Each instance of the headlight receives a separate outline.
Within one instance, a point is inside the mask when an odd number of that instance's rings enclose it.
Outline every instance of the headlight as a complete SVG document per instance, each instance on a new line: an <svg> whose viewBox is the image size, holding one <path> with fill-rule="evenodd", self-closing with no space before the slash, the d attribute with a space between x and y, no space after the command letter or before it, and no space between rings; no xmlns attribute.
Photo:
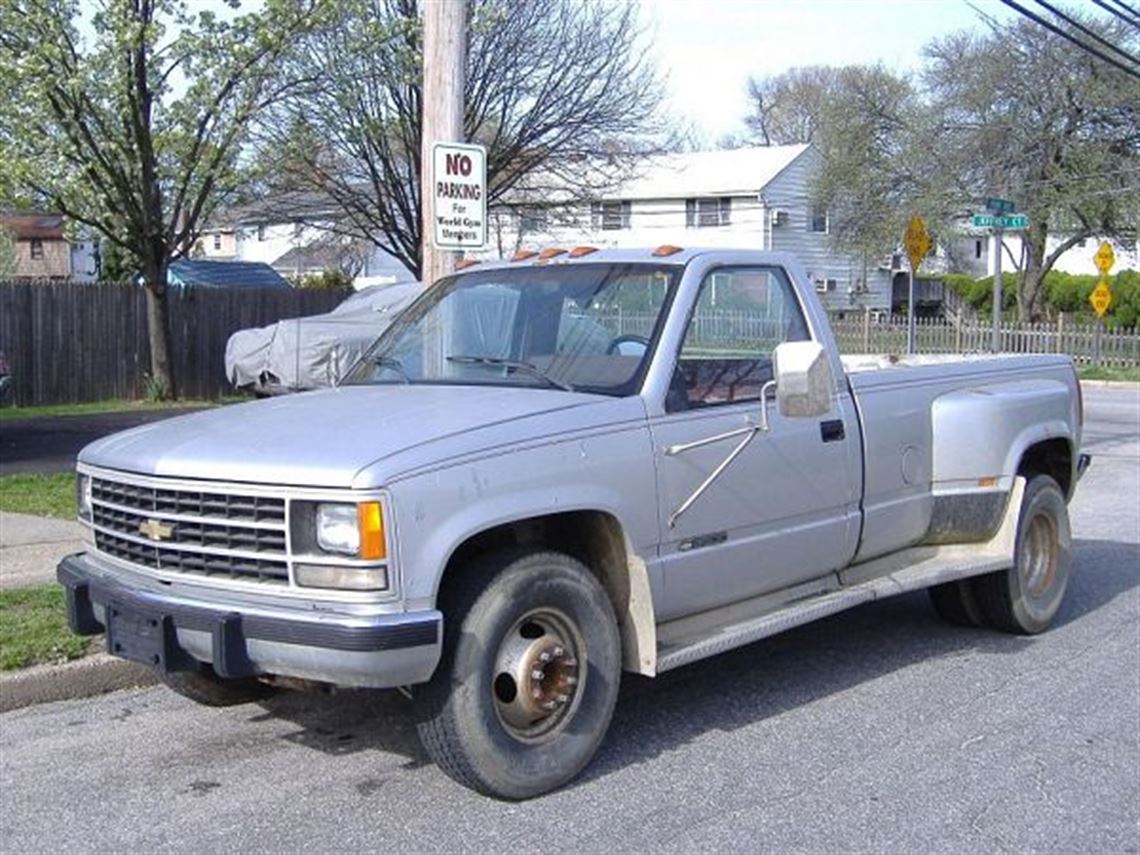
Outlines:
<svg viewBox="0 0 1140 855"><path fill-rule="evenodd" d="M316 520L317 542L321 550L355 556L359 553L360 537L357 518L358 514L356 505L330 504L321 504L317 506Z"/></svg>
<svg viewBox="0 0 1140 855"><path fill-rule="evenodd" d="M366 560L380 560L386 558L386 549L382 513L379 501L351 504L317 504L315 519L317 544L322 551L346 555Z"/></svg>
<svg viewBox="0 0 1140 855"><path fill-rule="evenodd" d="M92 515L91 496L91 479L89 475L82 474L78 474L76 485L76 497L77 513L79 518L85 520L91 520Z"/></svg>

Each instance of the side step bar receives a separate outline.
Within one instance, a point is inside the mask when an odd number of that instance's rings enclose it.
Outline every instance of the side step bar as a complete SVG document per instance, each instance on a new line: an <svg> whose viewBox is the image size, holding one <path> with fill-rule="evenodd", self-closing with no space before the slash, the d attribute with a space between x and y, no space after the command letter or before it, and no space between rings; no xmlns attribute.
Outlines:
<svg viewBox="0 0 1140 855"><path fill-rule="evenodd" d="M771 595L756 598L750 615L748 603L737 603L697 615L658 625L656 673L661 673L779 633L859 605L899 594L1012 567L1017 525L1026 479L1015 478L1005 519L993 539L985 544L919 546L848 568L832 578L831 589L773 607Z"/></svg>

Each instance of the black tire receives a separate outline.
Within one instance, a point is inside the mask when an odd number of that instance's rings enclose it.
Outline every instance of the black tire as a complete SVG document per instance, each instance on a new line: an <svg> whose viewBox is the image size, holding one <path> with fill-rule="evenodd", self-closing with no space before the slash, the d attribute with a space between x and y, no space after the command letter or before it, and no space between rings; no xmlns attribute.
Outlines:
<svg viewBox="0 0 1140 855"><path fill-rule="evenodd" d="M177 693L201 705L212 707L223 707L237 705L265 699L276 693L277 689L251 678L232 680L224 680L216 676L207 665L200 672L176 672L160 674L160 678L165 685Z"/></svg>
<svg viewBox="0 0 1140 855"><path fill-rule="evenodd" d="M425 750L445 773L465 786L492 797L519 800L541 795L567 783L587 765L605 736L616 702L621 674L620 639L612 607L604 588L582 563L562 553L515 550L493 554L457 571L461 573L441 595L440 606L445 615L443 656L431 681L413 691L417 730Z"/></svg>
<svg viewBox="0 0 1140 855"><path fill-rule="evenodd" d="M942 620L953 625L967 627L981 627L986 625L985 618L975 596L970 580L962 580L930 587L928 591L933 607Z"/></svg>
<svg viewBox="0 0 1140 855"><path fill-rule="evenodd" d="M1071 573L1070 549L1071 537L1065 497L1056 481L1047 475L1036 475L1026 484L1016 538L1014 567L985 575L973 580L974 593L988 622L997 629L1019 634L1037 634L1048 628L1061 605Z"/></svg>

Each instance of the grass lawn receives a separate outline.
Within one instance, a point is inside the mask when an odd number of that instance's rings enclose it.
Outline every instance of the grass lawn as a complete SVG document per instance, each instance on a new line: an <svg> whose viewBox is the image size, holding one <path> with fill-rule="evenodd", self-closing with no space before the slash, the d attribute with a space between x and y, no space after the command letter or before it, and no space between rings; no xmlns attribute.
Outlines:
<svg viewBox="0 0 1140 855"><path fill-rule="evenodd" d="M1084 380L1099 380L1140 382L1140 367L1128 368L1118 368L1087 366L1082 366L1078 368L1079 377Z"/></svg>
<svg viewBox="0 0 1140 855"><path fill-rule="evenodd" d="M178 410L188 408L201 408L251 400L243 396L234 396L212 401L187 399L174 402L163 402L120 400L110 400L84 403L0 408L0 421L18 420L48 416L59 416L80 415L110 412L163 410Z"/></svg>
<svg viewBox="0 0 1140 855"><path fill-rule="evenodd" d="M17 474L0 477L0 510L28 514L72 519L76 516L75 472L51 474Z"/></svg>
<svg viewBox="0 0 1140 855"><path fill-rule="evenodd" d="M65 607L65 596L62 587L51 585L18 588L0 591L0 670L6 671L38 664L57 663L80 658L85 655L91 645L90 639L74 635L68 628Z"/></svg>

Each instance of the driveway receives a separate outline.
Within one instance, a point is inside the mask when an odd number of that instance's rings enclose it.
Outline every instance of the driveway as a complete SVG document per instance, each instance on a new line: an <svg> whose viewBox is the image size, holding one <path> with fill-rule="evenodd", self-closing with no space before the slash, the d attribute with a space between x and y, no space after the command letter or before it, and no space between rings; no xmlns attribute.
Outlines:
<svg viewBox="0 0 1140 855"><path fill-rule="evenodd" d="M0 476L21 473L48 473L69 471L74 468L76 455L87 444L106 435L137 426L197 411L201 407L166 410L131 411L64 416L37 417L28 419L0 421Z"/></svg>

